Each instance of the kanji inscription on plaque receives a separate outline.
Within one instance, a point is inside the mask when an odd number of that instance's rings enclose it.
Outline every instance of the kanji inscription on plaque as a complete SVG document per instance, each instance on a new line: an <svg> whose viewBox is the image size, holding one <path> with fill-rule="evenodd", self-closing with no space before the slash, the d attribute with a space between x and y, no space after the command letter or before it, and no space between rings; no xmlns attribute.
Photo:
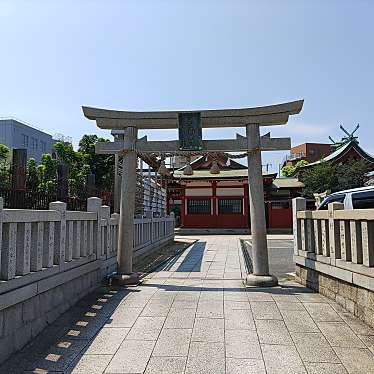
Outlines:
<svg viewBox="0 0 374 374"><path fill-rule="evenodd" d="M180 148L182 150L202 150L202 137L201 112L190 112L188 113L178 113L179 140Z"/></svg>

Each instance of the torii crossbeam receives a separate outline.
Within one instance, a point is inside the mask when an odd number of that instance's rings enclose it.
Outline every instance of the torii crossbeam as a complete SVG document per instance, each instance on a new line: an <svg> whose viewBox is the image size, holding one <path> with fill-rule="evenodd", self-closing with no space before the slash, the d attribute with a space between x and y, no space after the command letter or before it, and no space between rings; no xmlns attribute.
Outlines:
<svg viewBox="0 0 374 374"><path fill-rule="evenodd" d="M202 140L203 146L201 152L248 152L248 138L237 134L237 139L207 140ZM146 137L136 140L135 148L139 153L171 153L175 152L184 153L180 149L180 143L178 140L164 141L148 141ZM260 145L261 151L289 150L291 145L290 138L271 138L269 134L260 137ZM133 147L133 144L129 140L125 139L122 141L97 143L96 148L96 153L101 154L113 154Z"/></svg>
<svg viewBox="0 0 374 374"><path fill-rule="evenodd" d="M116 111L82 106L84 114L88 119L95 120L100 129L123 130L123 141L96 144L96 152L102 154L123 152L123 160L121 190L121 203L117 259L118 263L118 274L116 278L121 284L137 283L137 275L132 272L133 238L133 232L136 180L136 153L181 154L191 152L248 152L248 170L253 261L253 273L247 276L246 283L250 286L273 286L277 284L277 279L269 273L263 186L261 158L261 151L289 150L291 143L289 138L271 138L269 134L260 137L259 126L282 125L287 123L290 115L297 114L302 110L303 100L280 104L253 108L191 111L140 112ZM209 140L202 140L201 129L214 127L246 127L246 137L238 135L236 139ZM138 129L172 129L179 128L179 140L163 141L148 141L145 137L141 139L137 138Z"/></svg>

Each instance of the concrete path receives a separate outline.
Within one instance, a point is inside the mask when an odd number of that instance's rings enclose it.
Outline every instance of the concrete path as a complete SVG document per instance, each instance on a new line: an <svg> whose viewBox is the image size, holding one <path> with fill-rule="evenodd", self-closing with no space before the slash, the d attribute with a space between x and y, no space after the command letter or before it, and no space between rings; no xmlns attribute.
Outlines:
<svg viewBox="0 0 374 374"><path fill-rule="evenodd" d="M173 374L228 373L307 373L312 374L329 373L374 373L374 331L329 300L299 285L289 282L272 289L244 289L242 279L246 274L238 236L208 236L203 237L188 250L162 267L159 271L148 276L141 286L125 290L103 289L87 298L52 325L31 345L0 369L1 373L33 372L38 373L62 372L67 373L169 373Z"/></svg>

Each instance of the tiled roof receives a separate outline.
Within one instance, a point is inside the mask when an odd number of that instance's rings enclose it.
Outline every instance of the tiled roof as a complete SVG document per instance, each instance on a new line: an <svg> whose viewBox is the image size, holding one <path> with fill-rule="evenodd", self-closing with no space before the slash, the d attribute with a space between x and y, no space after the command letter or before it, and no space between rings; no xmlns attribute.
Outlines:
<svg viewBox="0 0 374 374"><path fill-rule="evenodd" d="M353 147L356 151L362 155L362 157L371 162L374 163L374 157L372 156L362 149L356 141L350 141L333 152L327 156L315 162L307 164L308 165L301 166L297 169L302 169L317 165L321 163L322 162L327 162L332 161L345 153L349 148Z"/></svg>

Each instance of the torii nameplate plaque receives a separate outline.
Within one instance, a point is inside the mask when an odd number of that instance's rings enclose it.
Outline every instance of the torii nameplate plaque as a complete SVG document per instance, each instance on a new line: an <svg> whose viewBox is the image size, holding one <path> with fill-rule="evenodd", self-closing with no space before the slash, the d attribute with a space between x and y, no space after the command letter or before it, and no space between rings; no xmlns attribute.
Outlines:
<svg viewBox="0 0 374 374"><path fill-rule="evenodd" d="M178 113L179 144L181 150L186 150L197 151L203 149L202 135L201 112L188 112L186 113Z"/></svg>

